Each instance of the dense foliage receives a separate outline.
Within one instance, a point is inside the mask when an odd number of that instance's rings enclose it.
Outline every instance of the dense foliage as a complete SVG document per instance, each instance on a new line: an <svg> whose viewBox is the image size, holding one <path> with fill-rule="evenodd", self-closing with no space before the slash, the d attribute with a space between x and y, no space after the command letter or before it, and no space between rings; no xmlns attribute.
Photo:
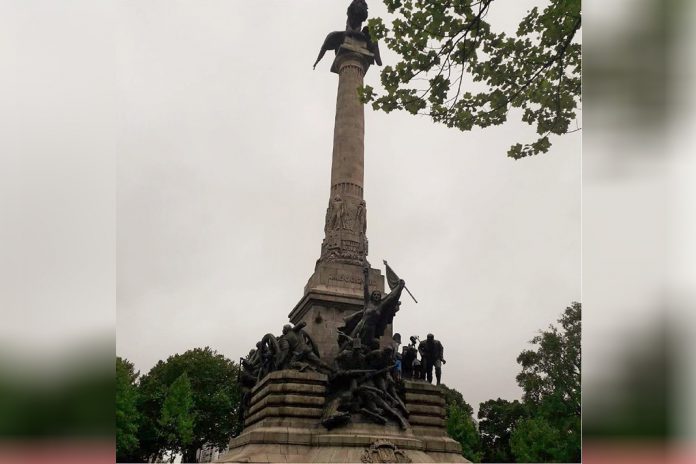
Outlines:
<svg viewBox="0 0 696 464"><path fill-rule="evenodd" d="M524 391L524 401L531 414L530 419L520 424L511 437L512 450L518 459L522 459L541 462L579 462L581 451L581 425L580 421L581 405L581 303L574 303L565 310L559 321L560 329L553 326L532 339L532 344L536 346L536 350L526 350L521 353L517 360L524 370L517 376L517 381ZM542 447L539 443L548 443L550 447Z"/></svg>
<svg viewBox="0 0 696 464"><path fill-rule="evenodd" d="M443 386L447 405L447 429L450 436L461 443L463 455L473 462L580 462L580 383L581 353L580 346L581 324L581 303L572 303L564 312L559 321L559 327L551 326L531 340L534 349L524 350L517 359L523 370L516 378L524 391L522 401L509 401L500 398L483 402L479 406L477 423L472 416L472 410L458 391Z"/></svg>
<svg viewBox="0 0 696 464"><path fill-rule="evenodd" d="M191 444L193 440L193 427L195 414L193 410L193 393L191 388L191 384L185 371L169 387L164 401L162 407L161 415L158 422L164 446L172 453L183 453Z"/></svg>
<svg viewBox="0 0 696 464"><path fill-rule="evenodd" d="M118 461L127 461L132 454L137 449L139 442L137 435L140 416L137 411L137 389L136 380L139 374L134 371L134 367L132 363L117 356L116 361L116 371L115 414L116 436L116 456Z"/></svg>
<svg viewBox="0 0 696 464"><path fill-rule="evenodd" d="M481 441L475 422L471 415L464 409L455 405L447 406L447 420L446 422L447 432L449 436L460 443L462 447L462 455L472 462L480 462L483 454L482 450Z"/></svg>
<svg viewBox="0 0 696 464"><path fill-rule="evenodd" d="M511 446L517 462L580 462L579 457L574 459L564 459L559 456L564 456L564 437L542 417L533 417L524 420L517 426L514 433L511 438Z"/></svg>
<svg viewBox="0 0 696 464"><path fill-rule="evenodd" d="M563 403L569 412L580 413L581 351L580 345L581 331L581 303L575 303L567 307L559 321L562 330L551 325L547 331L543 331L531 340L532 344L537 346L536 350L525 350L518 356L517 361L524 369L517 377L518 384L523 388L525 401L535 405L540 405L546 400L554 398Z"/></svg>
<svg viewBox="0 0 696 464"><path fill-rule="evenodd" d="M447 413L446 422L447 432L449 436L460 443L462 447L462 455L472 462L479 462L483 454L481 445L481 441L473 415L473 409L464 399L460 392L443 384L440 386L444 393Z"/></svg>
<svg viewBox="0 0 696 464"><path fill-rule="evenodd" d="M505 123L512 108L518 109L523 121L535 127L538 139L530 143L515 143L507 154L515 159L547 152L551 145L550 134L561 135L578 130L570 124L577 119L577 110L581 97L581 46L575 39L581 27L581 0L546 0L544 8L535 7L522 18L514 36L495 30L485 19L493 7L505 8L505 3L492 0L383 0L394 18L388 26L382 18L369 19L370 33L399 55L400 61L383 69L381 73L382 92L378 94L371 86L365 86L361 91L363 102L372 102L373 109L385 111L405 110L411 113L428 115L436 122L465 131L478 127L484 128Z"/></svg>
<svg viewBox="0 0 696 464"><path fill-rule="evenodd" d="M194 349L181 354L172 355L165 361L160 361L145 375L135 382L131 364L126 361L121 362L130 367L130 388L117 387L116 397L118 425L120 409L124 426L117 428L117 443L123 443L121 452L117 457L119 461L146 462L181 453L185 462L196 462L196 451L207 445L223 449L231 437L237 434L239 429L238 416L240 393L238 386L238 365L207 347ZM137 432L133 440L134 428L130 424L137 424ZM118 380L118 370L117 366L117 385L127 383ZM135 401L136 408L131 407Z"/></svg>
<svg viewBox="0 0 696 464"><path fill-rule="evenodd" d="M521 419L526 416L526 411L524 405L517 400L511 402L499 398L496 400L489 400L480 404L478 413L479 423L479 430L484 451L483 462L514 462L514 458L510 445L510 440L512 432Z"/></svg>

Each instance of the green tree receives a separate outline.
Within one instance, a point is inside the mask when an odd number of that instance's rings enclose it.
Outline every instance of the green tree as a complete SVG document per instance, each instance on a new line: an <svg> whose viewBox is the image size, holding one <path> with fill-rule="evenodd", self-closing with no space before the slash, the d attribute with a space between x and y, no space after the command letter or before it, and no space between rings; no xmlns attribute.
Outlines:
<svg viewBox="0 0 696 464"><path fill-rule="evenodd" d="M479 423L479 430L481 437L484 462L514 462L514 456L511 451L510 442L511 435L517 424L526 416L525 406L517 400L511 402L499 398L495 400L489 400L480 404L478 413Z"/></svg>
<svg viewBox="0 0 696 464"><path fill-rule="evenodd" d="M519 426L512 434L511 443L512 450L518 460L576 462L580 461L581 363L581 303L572 303L564 312L559 320L560 328L552 326L532 339L531 343L536 345L536 350L524 350L517 359L523 370L517 377L518 384L523 388L525 405L529 409L531 418ZM555 446L541 449L539 443L547 441Z"/></svg>
<svg viewBox="0 0 696 464"><path fill-rule="evenodd" d="M514 454L518 462L566 462L566 460L559 457L563 455L563 438L559 430L551 425L542 417L535 417L522 421L513 433L510 442Z"/></svg>
<svg viewBox="0 0 696 464"><path fill-rule="evenodd" d="M494 31L486 19L494 0L383 0L394 19L388 27L382 18L371 18L368 23L372 37L380 39L401 58L396 64L384 67L381 73L382 93L378 94L369 85L361 89L362 101L371 102L374 109L384 111L405 110L411 113L428 115L436 122L465 131L478 127L483 128L506 123L510 109L517 108L523 122L534 126L539 137L532 143L512 145L507 155L515 159L547 152L550 146L549 134L560 135L575 131L571 126L581 98L581 45L573 40L581 27L581 0L546 0L544 9L533 8L522 19L514 36Z"/></svg>
<svg viewBox="0 0 696 464"><path fill-rule="evenodd" d="M455 404L447 406L447 418L446 422L448 435L452 438L460 443L462 447L462 455L472 462L481 462L483 454L481 448L480 436L475 423L470 413L464 408Z"/></svg>
<svg viewBox="0 0 696 464"><path fill-rule="evenodd" d="M170 385L162 407L162 413L159 420L160 432L163 437L166 448L171 451L177 453L182 452L187 449L193 440L193 428L194 418L192 410L193 408L193 395L190 382L186 372L185 372Z"/></svg>
<svg viewBox="0 0 696 464"><path fill-rule="evenodd" d="M139 435L140 445L140 461L161 457L167 451L173 452L182 451L185 462L195 462L197 450L205 444L220 448L225 447L229 439L237 433L239 426L237 422L240 397L240 391L237 383L238 365L208 347L190 350L170 357L165 361L159 361L141 380L139 384L140 397L139 406L143 419ZM167 438L170 430L162 426L172 422L164 420L165 403L172 392L172 385L185 374L190 386L192 404L189 410L192 423L191 440L182 450L178 450ZM186 380L179 380L183 385L179 386L178 400L169 400L173 403L169 419L176 418L178 411L182 410L181 404L186 404L185 398Z"/></svg>
<svg viewBox="0 0 696 464"><path fill-rule="evenodd" d="M447 407L456 406L465 411L468 416L473 416L473 409L464 399L462 394L458 391L456 389L447 387L445 384L441 384L440 387L444 394L444 397Z"/></svg>
<svg viewBox="0 0 696 464"><path fill-rule="evenodd" d="M479 434L473 415L473 409L464 399L462 394L458 391L443 384L439 385L444 393L446 405L446 423L448 435L452 438L460 443L462 447L462 455L473 462L480 462L483 455L481 445Z"/></svg>
<svg viewBox="0 0 696 464"><path fill-rule="evenodd" d="M580 414L581 351L581 303L573 302L564 312L559 321L561 329L551 325L547 331L543 331L532 339L531 343L537 346L536 350L525 350L518 356L517 361L522 367L522 371L517 377L518 384L524 391L524 398L528 403L539 406L547 399L553 399L561 402L569 413Z"/></svg>
<svg viewBox="0 0 696 464"><path fill-rule="evenodd" d="M139 415L137 411L137 390L136 381L139 375L134 370L133 363L116 356L116 380L115 403L116 447L116 457L118 462L132 461L132 454L137 448L139 443L137 436L139 421Z"/></svg>

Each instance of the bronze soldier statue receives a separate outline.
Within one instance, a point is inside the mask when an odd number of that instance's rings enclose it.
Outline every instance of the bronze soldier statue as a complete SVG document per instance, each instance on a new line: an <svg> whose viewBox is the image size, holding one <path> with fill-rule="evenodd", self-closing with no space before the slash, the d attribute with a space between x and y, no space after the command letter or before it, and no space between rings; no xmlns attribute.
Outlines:
<svg viewBox="0 0 696 464"><path fill-rule="evenodd" d="M405 284L403 279L399 280L398 284L386 297L382 298L381 292L377 290L370 293L368 287L368 278L369 268L365 265L364 270L365 281L364 286L364 309L350 315L345 318L345 325L339 328L340 332L347 335L350 338L358 338L364 346L368 347L379 346L379 339L384 333L387 326L392 323L395 314L399 309L400 304L399 299Z"/></svg>
<svg viewBox="0 0 696 464"><path fill-rule="evenodd" d="M281 353L279 361L279 368L296 368L303 370L310 366L314 370L325 373L330 373L334 370L322 361L319 356L316 346L309 336L303 329L306 325L305 320L293 327L289 324L284 325L283 330L283 335L278 339L278 343Z"/></svg>
<svg viewBox="0 0 696 464"><path fill-rule="evenodd" d="M429 333L425 341L421 341L418 348L422 361L422 366L426 379L430 383L432 383L432 372L434 366L435 370L437 385L440 385L441 381L441 365L446 363L443 357L444 350L440 341L434 339L434 335Z"/></svg>

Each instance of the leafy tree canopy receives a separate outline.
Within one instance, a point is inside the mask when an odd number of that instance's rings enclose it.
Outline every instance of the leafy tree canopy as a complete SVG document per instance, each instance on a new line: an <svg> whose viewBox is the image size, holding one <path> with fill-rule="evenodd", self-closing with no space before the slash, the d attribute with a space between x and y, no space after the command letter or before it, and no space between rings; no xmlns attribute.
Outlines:
<svg viewBox="0 0 696 464"><path fill-rule="evenodd" d="M462 455L472 462L480 462L483 454L480 437L474 420L470 413L462 406L453 403L447 406L447 419L446 423L448 435L452 438L460 443L462 447Z"/></svg>
<svg viewBox="0 0 696 464"><path fill-rule="evenodd" d="M139 443L137 436L139 421L139 415L137 411L137 391L136 382L138 375L134 370L134 364L117 356L116 363L115 421L116 429L116 456L118 462L132 461L130 453L134 452L137 448Z"/></svg>
<svg viewBox="0 0 696 464"><path fill-rule="evenodd" d="M539 138L531 143L515 143L507 154L515 159L547 152L551 145L550 134L560 135L575 131L571 123L577 116L577 110L581 97L581 45L574 40L581 27L581 0L547 0L543 9L535 7L523 17L514 36L495 30L485 19L494 6L505 8L505 3L493 6L494 0L383 0L394 18L388 26L382 18L371 18L368 23L372 37L381 40L401 58L396 64L384 67L381 73L382 93L369 86L360 89L363 102L372 102L373 109L385 111L405 110L413 114L428 115L436 122L465 131L478 127L484 128L505 123L512 108L519 109L523 121L535 127Z"/></svg>
<svg viewBox="0 0 696 464"><path fill-rule="evenodd" d="M193 393L191 389L191 383L185 371L169 387L163 403L161 416L158 422L167 449L177 453L185 451L193 441L193 426L194 422L193 403Z"/></svg>
<svg viewBox="0 0 696 464"><path fill-rule="evenodd" d="M231 437L238 433L239 426L237 422L240 394L237 382L238 365L206 346L169 357L166 362L160 361L141 380L139 386L140 398L138 403L143 419L139 437L140 441L141 459L146 460L153 457L161 457L165 451L184 451L184 462L195 462L195 454L205 443L222 449Z"/></svg>
<svg viewBox="0 0 696 464"><path fill-rule="evenodd" d="M441 383L440 387L444 393L447 414L446 423L447 431L449 436L460 443L462 447L462 455L472 462L480 462L483 455L480 438L475 421L473 417L473 409L464 399L462 394L454 388L450 388Z"/></svg>
<svg viewBox="0 0 696 464"><path fill-rule="evenodd" d="M563 438L560 432L557 428L553 427L542 417L535 417L523 421L516 429L512 435L511 440L511 446L518 462L574 462L563 459Z"/></svg>
<svg viewBox="0 0 696 464"><path fill-rule="evenodd" d="M472 416L473 414L473 408L464 400L463 396L460 392L453 388L447 387L444 383L439 386L444 393L445 400L447 407L456 406L463 410L467 415Z"/></svg>
<svg viewBox="0 0 696 464"><path fill-rule="evenodd" d="M512 402L498 398L497 400L489 400L480 404L478 413L479 423L479 430L481 437L484 453L483 458L484 462L514 462L514 458L510 446L510 439L512 432L517 424L526 416L526 410L523 404L516 400Z"/></svg>
<svg viewBox="0 0 696 464"><path fill-rule="evenodd" d="M524 391L525 406L529 407L531 418L516 428L511 437L512 450L518 460L545 462L550 461L579 462L580 458L581 426L580 422L581 404L581 303L572 303L565 311L559 320L560 328L553 326L531 340L537 349L522 351L517 360L522 367L522 371L517 377L517 381Z"/></svg>
<svg viewBox="0 0 696 464"><path fill-rule="evenodd" d="M532 344L537 346L536 350L525 350L518 356L517 361L522 367L522 371L517 377L518 384L523 388L525 401L541 407L544 400L551 399L559 401L568 413L580 414L581 348L580 344L581 336L581 303L572 303L564 312L559 321L561 329L551 325L547 331L543 331L531 340Z"/></svg>

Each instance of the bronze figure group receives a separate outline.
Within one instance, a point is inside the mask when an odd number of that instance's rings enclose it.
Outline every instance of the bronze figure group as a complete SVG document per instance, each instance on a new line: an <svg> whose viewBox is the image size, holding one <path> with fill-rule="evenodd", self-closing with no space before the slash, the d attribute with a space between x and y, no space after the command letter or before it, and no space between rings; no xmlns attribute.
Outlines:
<svg viewBox="0 0 696 464"><path fill-rule="evenodd" d="M365 265L364 270L364 308L344 318L344 325L338 328L338 343L340 348L335 360L335 372L329 378L329 397L322 418L322 424L329 429L348 423L353 414L361 414L368 419L379 424L386 424L390 419L396 422L404 429L408 427L408 411L397 391L397 379L395 378L396 354L392 345L381 349L379 339L383 336L388 325L392 323L394 316L399 309L399 299L405 284L403 280L384 298L378 290L370 293L367 285L369 268Z"/></svg>

